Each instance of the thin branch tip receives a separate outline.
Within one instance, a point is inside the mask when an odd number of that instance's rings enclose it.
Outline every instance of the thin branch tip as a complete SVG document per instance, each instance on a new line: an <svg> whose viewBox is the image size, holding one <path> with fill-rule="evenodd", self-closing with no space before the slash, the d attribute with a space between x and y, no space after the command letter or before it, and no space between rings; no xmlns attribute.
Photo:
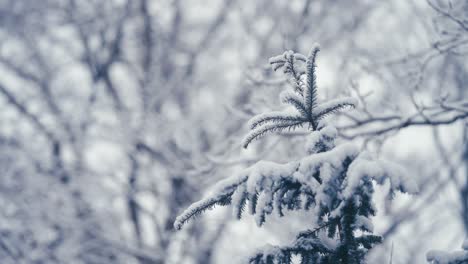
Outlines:
<svg viewBox="0 0 468 264"><path fill-rule="evenodd" d="M312 48L309 53L309 57L313 56L315 57L317 53L321 50L320 44L316 43L314 43L312 47Z"/></svg>

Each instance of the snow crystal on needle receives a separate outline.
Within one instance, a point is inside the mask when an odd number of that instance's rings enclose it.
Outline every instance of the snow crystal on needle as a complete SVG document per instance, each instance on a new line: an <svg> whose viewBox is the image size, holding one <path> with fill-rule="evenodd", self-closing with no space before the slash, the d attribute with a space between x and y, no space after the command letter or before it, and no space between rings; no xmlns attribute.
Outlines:
<svg viewBox="0 0 468 264"><path fill-rule="evenodd" d="M299 170L305 175L307 175L316 168L322 164L326 162L330 164L335 167L340 167L340 166L346 157L354 158L359 152L358 148L352 144L342 144L329 151L309 156L302 159Z"/></svg>
<svg viewBox="0 0 468 264"><path fill-rule="evenodd" d="M338 106L348 106L355 107L358 105L358 101L356 98L352 97L347 97L345 98L341 98L330 100L326 102L320 104L313 109L313 113L318 116L325 112L330 112L328 111L332 110Z"/></svg>
<svg viewBox="0 0 468 264"><path fill-rule="evenodd" d="M244 173L240 173L235 176L226 179L216 184L212 193L212 194L201 200L190 205L183 213L176 218L174 224L174 228L178 230L192 217L198 214L201 210L212 207L217 203L222 201L226 196L232 194L237 188L240 185L247 180L248 176Z"/></svg>
<svg viewBox="0 0 468 264"><path fill-rule="evenodd" d="M271 186L271 183L277 180L281 177L285 177L292 174L297 166L297 162L293 162L285 164L279 164L274 162L268 161L260 161L250 168L249 178L247 182L247 192L252 193L263 190L267 187L264 186Z"/></svg>
<svg viewBox="0 0 468 264"><path fill-rule="evenodd" d="M293 111L295 110L291 108L287 108L281 111L273 111L256 115L248 121L248 125L251 129L255 129L256 128L262 124L266 123L265 122L273 117L277 118L290 119L296 115L297 115L297 112Z"/></svg>
<svg viewBox="0 0 468 264"><path fill-rule="evenodd" d="M240 185L238 189L236 190L232 196L232 200L231 201L233 209L233 216L237 218L240 218L243 208L243 204L242 204L246 198L247 194L245 185Z"/></svg>
<svg viewBox="0 0 468 264"><path fill-rule="evenodd" d="M335 146L334 142L337 136L337 131L335 127L331 126L327 126L321 129L322 130L312 132L308 137L306 144L306 149L309 154L319 153L322 152L327 151L331 149Z"/></svg>
<svg viewBox="0 0 468 264"><path fill-rule="evenodd" d="M379 160L373 160L368 153L363 152L350 166L347 175L347 186L343 191L343 195L345 198L349 198L353 195L354 191L359 185L364 177L371 177L379 183L382 184L387 179L389 179L392 191L399 190L408 193L416 193L418 190L417 185L410 179L407 176L401 168L395 164L387 161Z"/></svg>

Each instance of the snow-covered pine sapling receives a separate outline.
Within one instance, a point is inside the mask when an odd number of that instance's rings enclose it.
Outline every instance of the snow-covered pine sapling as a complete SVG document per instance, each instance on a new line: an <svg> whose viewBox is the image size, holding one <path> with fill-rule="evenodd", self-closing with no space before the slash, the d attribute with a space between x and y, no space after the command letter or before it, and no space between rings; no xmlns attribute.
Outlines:
<svg viewBox="0 0 468 264"><path fill-rule="evenodd" d="M330 126L324 126L322 121L325 116L356 104L356 100L351 98L338 99L318 104L315 65L319 48L317 44L307 56L288 51L269 60L274 70L282 69L289 78L293 89L282 93L280 101L287 106L293 106L286 110L261 114L250 119L251 130L244 139L243 146L247 147L252 141L267 133L289 130L306 125L310 131L307 147L308 155L302 159L283 164L266 161L261 161L231 177L219 182L209 196L193 204L176 219L174 226L178 230L192 217L217 205L232 205L236 217L240 219L245 208L254 216L258 226L262 226L272 212L284 217L285 210L306 210L312 212L308 230L299 233L294 241L287 246L268 246L250 258L250 263L291 263L293 255L299 256L301 263L340 264L362 263L369 249L381 241L381 237L373 234L373 226L370 218L375 215L376 210L372 201L374 190L373 182L383 184L388 178L391 197L395 191L414 193L417 189L405 176L401 168L385 161L374 160L369 153L360 153L358 148L350 144L335 145L336 129Z"/></svg>
<svg viewBox="0 0 468 264"><path fill-rule="evenodd" d="M468 237L467 237L462 245L462 250L451 252L447 252L436 250L432 250L427 253L427 259L429 263L436 264L468 264Z"/></svg>

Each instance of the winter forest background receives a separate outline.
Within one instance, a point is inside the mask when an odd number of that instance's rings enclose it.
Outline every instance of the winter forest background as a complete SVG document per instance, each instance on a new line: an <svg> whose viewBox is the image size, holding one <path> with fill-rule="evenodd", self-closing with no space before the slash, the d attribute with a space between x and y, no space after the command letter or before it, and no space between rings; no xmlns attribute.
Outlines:
<svg viewBox="0 0 468 264"><path fill-rule="evenodd" d="M258 228L253 217L247 214L238 222L229 208L218 208L199 217L179 231L174 230L174 221L189 205L203 197L215 183L261 160L283 162L302 157L305 133L291 132L263 138L244 149L241 142L248 129L247 121L256 114L279 108L278 97L288 79L271 69L267 59L289 50L306 54L315 42L321 43L321 52L317 60L318 100L350 96L360 101L356 109L333 116L327 120L337 128L339 143L351 142L379 157L398 163L418 186L418 194L397 194L391 202L382 195L388 186L376 187L377 216L373 220L375 233L383 236L383 243L375 247L367 257L368 263L426 263L426 253L432 249L459 251L468 231L468 2L464 0L419 0L409 1L335 0L331 1L297 0L287 1L273 0L0 0L0 263L240 263L262 245L288 243L308 221L307 213L294 212L285 217L270 216L264 226Z"/></svg>

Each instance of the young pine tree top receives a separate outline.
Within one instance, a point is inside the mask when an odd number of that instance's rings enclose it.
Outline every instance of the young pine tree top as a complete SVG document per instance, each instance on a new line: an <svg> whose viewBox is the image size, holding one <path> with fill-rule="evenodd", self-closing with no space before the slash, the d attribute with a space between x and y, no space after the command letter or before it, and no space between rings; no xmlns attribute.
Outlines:
<svg viewBox="0 0 468 264"><path fill-rule="evenodd" d="M175 220L174 227L179 230L191 218L217 205L231 205L235 216L240 219L247 206L250 214L254 215L257 225L262 226L270 214L285 215L285 210L307 210L313 213L309 223L309 228L298 234L289 246L266 246L249 259L249 263L291 263L293 255L299 256L302 263L337 264L354 264L363 263L368 250L381 241L381 237L373 234L373 227L371 218L376 212L372 199L374 191L373 183L382 184L388 180L390 187L390 198L396 190L411 193L416 192L416 187L406 176L401 168L389 162L374 159L369 153L360 152L358 148L350 144L335 146L336 129L330 126L324 126L321 121L325 116L348 107L354 107L357 101L351 98L338 99L318 104L315 65L319 48L317 44L307 56L288 51L269 60L274 70L282 69L290 79L293 89L282 93L281 99L284 104L293 106L294 111L271 112L258 115L250 120L251 130L244 139L243 146L247 147L251 142L268 133L293 129L307 124L311 132L306 148L308 155L301 159L283 164L266 161L261 161L246 169L218 183L207 197L191 205Z"/></svg>
<svg viewBox="0 0 468 264"><path fill-rule="evenodd" d="M286 91L281 94L281 100L283 104L293 106L296 111L280 111L270 112L258 115L250 120L250 126L251 130L246 136L242 142L245 149L251 142L267 133L277 131L290 130L307 124L314 131L319 128L319 122L326 116L339 111L347 107L353 107L357 104L357 100L353 98L345 98L332 100L324 103L318 104L317 100L316 67L316 58L320 49L317 43L311 50L307 58L301 54L295 53L291 51L287 51L280 55L269 59L269 61L275 71L281 68L290 79L294 89L293 91Z"/></svg>

